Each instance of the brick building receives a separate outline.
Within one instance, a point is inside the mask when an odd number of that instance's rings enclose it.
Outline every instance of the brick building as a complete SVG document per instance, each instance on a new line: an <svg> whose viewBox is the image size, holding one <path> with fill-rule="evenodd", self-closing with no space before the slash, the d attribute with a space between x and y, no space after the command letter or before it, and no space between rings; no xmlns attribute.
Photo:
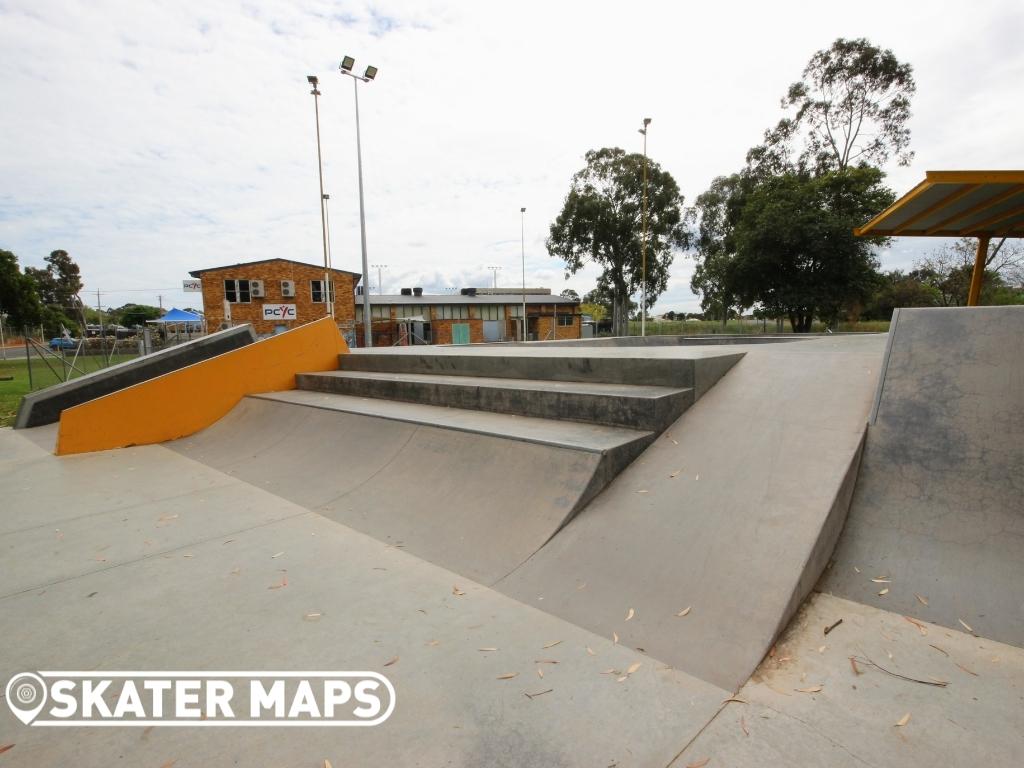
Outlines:
<svg viewBox="0 0 1024 768"><path fill-rule="evenodd" d="M523 292L512 289L476 289L470 288L457 295L424 295L420 289L404 289L401 295L370 295L373 340L374 346L389 346L395 344L431 344L476 343L520 340L522 335ZM563 339L577 339L581 337L581 318L578 301L551 294L550 289L527 289L525 297L527 321L527 336L528 340ZM363 337L363 310L360 297L356 297L358 303L355 310L357 336L361 345Z"/></svg>
<svg viewBox="0 0 1024 768"><path fill-rule="evenodd" d="M213 331L231 324L251 323L259 336L267 336L327 316L329 307L326 300L332 298L339 328L350 335L354 329L355 313L354 291L361 278L359 273L335 269L330 270L331 298L324 289L325 270L322 266L286 259L276 258L191 271L190 276L201 279L204 309L208 330Z"/></svg>

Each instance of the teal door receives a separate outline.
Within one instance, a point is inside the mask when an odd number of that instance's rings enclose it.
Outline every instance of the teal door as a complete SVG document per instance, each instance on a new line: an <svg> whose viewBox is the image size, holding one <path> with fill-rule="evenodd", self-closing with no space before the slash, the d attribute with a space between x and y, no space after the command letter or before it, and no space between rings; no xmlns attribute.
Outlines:
<svg viewBox="0 0 1024 768"><path fill-rule="evenodd" d="M452 324L452 344L470 344L470 329L469 324Z"/></svg>

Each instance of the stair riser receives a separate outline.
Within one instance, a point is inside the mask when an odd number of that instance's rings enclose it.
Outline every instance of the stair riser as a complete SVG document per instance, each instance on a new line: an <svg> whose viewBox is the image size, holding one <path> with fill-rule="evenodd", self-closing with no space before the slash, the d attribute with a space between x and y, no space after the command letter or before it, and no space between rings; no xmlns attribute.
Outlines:
<svg viewBox="0 0 1024 768"><path fill-rule="evenodd" d="M694 359L657 359L601 357L542 357L432 354L387 354L359 353L340 355L339 370L350 371L449 375L618 384L635 384L677 387L692 387L694 382Z"/></svg>
<svg viewBox="0 0 1024 768"><path fill-rule="evenodd" d="M311 374L298 374L297 388L364 397L380 398L448 407L478 410L543 418L562 419L661 432L693 403L693 393L689 390L654 398L634 398L618 395L600 395L555 391L509 389L420 382L395 381L384 379L357 379Z"/></svg>

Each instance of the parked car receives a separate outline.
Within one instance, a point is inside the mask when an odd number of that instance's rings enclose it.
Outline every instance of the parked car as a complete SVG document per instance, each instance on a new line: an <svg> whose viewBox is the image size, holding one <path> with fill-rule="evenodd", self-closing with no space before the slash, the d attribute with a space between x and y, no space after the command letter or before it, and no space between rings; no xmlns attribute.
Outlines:
<svg viewBox="0 0 1024 768"><path fill-rule="evenodd" d="M78 341L70 338L56 337L50 340L49 345L52 350L57 350L62 348L65 350L73 350L77 347Z"/></svg>

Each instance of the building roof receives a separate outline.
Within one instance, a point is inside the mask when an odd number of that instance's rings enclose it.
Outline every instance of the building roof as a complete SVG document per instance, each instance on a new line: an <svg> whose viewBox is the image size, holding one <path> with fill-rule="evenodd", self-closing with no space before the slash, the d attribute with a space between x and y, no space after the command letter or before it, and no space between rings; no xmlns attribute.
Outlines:
<svg viewBox="0 0 1024 768"><path fill-rule="evenodd" d="M245 262L194 270L188 273L193 277L200 277L202 273L231 269L239 267L247 267L275 262L283 262L309 268L320 268L320 265L290 259L278 258L267 259ZM338 272L353 275L361 280L363 274L343 269L331 268L331 272Z"/></svg>
<svg viewBox="0 0 1024 768"><path fill-rule="evenodd" d="M370 295L370 303L378 305L454 305L463 304L486 305L514 305L523 303L523 294L489 295L479 295L472 296L456 294L425 294L420 296L394 295ZM580 303L576 300L559 296L531 294L527 293L525 298L528 305L549 305L554 304L575 306ZM356 296L356 306L361 304L362 296Z"/></svg>
<svg viewBox="0 0 1024 768"><path fill-rule="evenodd" d="M1024 237L1024 171L927 171L925 180L863 226L853 230L856 236Z"/></svg>

